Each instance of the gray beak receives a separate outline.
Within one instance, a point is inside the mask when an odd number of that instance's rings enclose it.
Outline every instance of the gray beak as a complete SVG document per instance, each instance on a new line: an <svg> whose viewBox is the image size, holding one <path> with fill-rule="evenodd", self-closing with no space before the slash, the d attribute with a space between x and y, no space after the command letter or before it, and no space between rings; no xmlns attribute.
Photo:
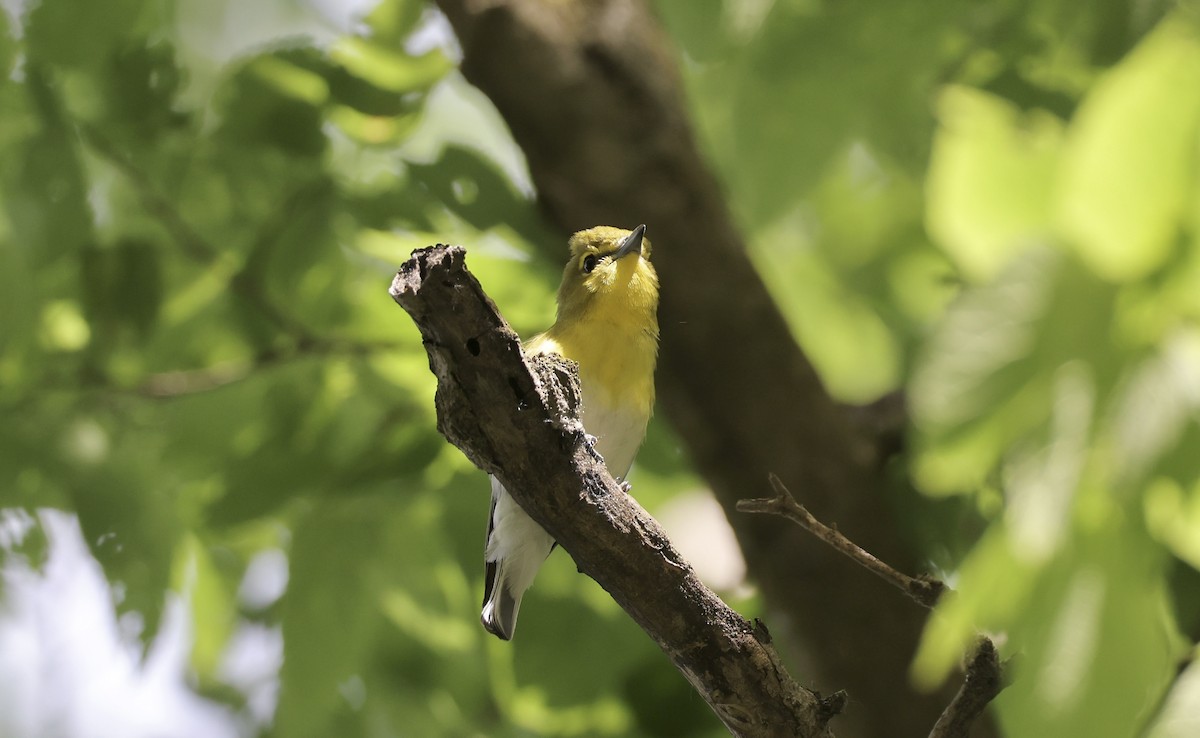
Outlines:
<svg viewBox="0 0 1200 738"><path fill-rule="evenodd" d="M613 261L618 260L630 254L636 253L640 255L642 242L646 227L643 223L637 227L626 237L621 242L618 248L613 254Z"/></svg>

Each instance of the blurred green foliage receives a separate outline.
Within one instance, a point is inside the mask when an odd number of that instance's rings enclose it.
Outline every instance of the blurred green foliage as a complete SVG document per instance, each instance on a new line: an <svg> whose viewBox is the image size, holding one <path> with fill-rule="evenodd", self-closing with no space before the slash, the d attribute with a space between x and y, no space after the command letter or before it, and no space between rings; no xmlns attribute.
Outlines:
<svg viewBox="0 0 1200 738"><path fill-rule="evenodd" d="M1200 701L1194 678L1166 696L1179 664L1194 656L1200 503L1200 190L1200 8L1193 3L1021 2L980 3L659 3L684 49L695 114L764 274L835 393L856 400L897 385L908 387L912 411L910 478L926 495L975 507L975 516L950 516L939 526L914 517L935 509L911 499L896 500L958 591L937 610L913 665L913 680L929 687L947 678L979 631L993 633L1014 661L1014 682L996 703L1007 735L1131 736L1154 724L1154 735L1191 735ZM1154 712L1164 698L1171 707L1158 723Z"/></svg>
<svg viewBox="0 0 1200 738"><path fill-rule="evenodd" d="M716 724L699 698L616 607L559 556L530 600L520 642L496 647L478 625L487 481L435 432L432 378L416 330L385 294L391 275L411 249L441 240L472 245L471 266L517 328L527 335L550 322L559 265L532 261L532 244L553 238L536 217L521 160L495 116L454 73L454 63L437 43L415 51L410 39L429 12L422 2L387 0L371 10L358 34L333 33L311 9L283 0L250 9L192 1L95 3L44 0L3 30L0 131L0 281L0 507L61 508L77 514L87 542L113 584L119 610L140 615L144 641L152 641L170 590L187 594L195 629L192 660L196 688L240 711L244 698L222 681L223 653L246 623L281 628L285 645L278 707L270 730L279 736L388 735L642 734L643 709L625 700L646 682L699 718L700 735ZM291 575L282 601L261 603L239 590L248 565L264 552L286 551ZM694 484L665 428L657 431L665 450L642 487L651 502ZM577 660L561 659L563 641L578 642ZM26 547L0 555L32 555L35 531Z"/></svg>
<svg viewBox="0 0 1200 738"><path fill-rule="evenodd" d="M1008 634L1023 656L1017 680L1001 700L1006 725L1017 735L1043 730L1056 735L1132 735L1142 728L1190 646L1173 621L1169 577L1172 558L1200 565L1182 540L1200 540L1200 529L1183 512L1200 494L1200 448L1197 444L1197 379L1200 375L1200 272L1200 189L1193 177L1200 159L1200 21L1181 12L1163 20L1111 69L1099 70L1068 121L1038 111L1031 136L1012 104L980 91L948 88L931 169L951 180L931 189L926 213L950 257L961 262L972 284L935 330L911 384L919 450L914 467L918 484L935 495L997 487L1006 500L983 541L963 564L958 597L941 608L913 667L919 680L941 679L978 627ZM973 241L969 213L982 213L990 231L991 249ZM982 155L978 138L1005 141L1006 157Z"/></svg>
<svg viewBox="0 0 1200 738"><path fill-rule="evenodd" d="M527 600L518 641L501 645L477 626L486 481L434 432L432 379L416 331L385 295L390 274L411 249L434 242L469 243L471 268L523 336L549 323L560 264L537 259L535 245L557 238L539 223L523 161L495 112L458 76L423 2L383 0L348 31L293 0L252 3L40 0L21 16L0 17L0 508L71 510L127 612L139 613L144 640L153 639L168 592L185 592L194 621L193 678L198 690L241 711L243 696L222 681L221 661L234 633L247 622L282 629L285 661L274 735L723 735L701 700L605 594L556 553ZM935 614L914 664L913 679L926 686L945 679L978 630L993 632L1016 661L1015 680L996 705L1009 735L1128 736L1154 721L1154 736L1185 736L1200 705L1196 666L1165 693L1200 632L1200 184L1200 16L1195 5L1154 0L935 2L660 0L654 3L679 46L696 125L769 286L835 395L852 402L906 386L913 406L910 476L922 494L894 493L905 524L958 590ZM649 509L699 485L668 427L656 420L633 481ZM283 550L290 564L286 595L261 603L241 589L248 565L263 553ZM44 541L36 529L3 556L38 560Z"/></svg>

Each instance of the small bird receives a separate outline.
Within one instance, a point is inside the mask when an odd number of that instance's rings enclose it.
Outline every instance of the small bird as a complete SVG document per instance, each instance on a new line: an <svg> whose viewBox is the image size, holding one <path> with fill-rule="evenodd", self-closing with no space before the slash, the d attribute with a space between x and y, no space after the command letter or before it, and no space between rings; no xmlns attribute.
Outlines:
<svg viewBox="0 0 1200 738"><path fill-rule="evenodd" d="M557 296L557 318L552 327L525 343L526 354L557 353L578 363L582 394L582 423L611 474L623 481L644 438L654 401L654 375L659 335L657 316L659 285L656 272L649 260L651 249L643 224L632 231L602 225L575 233L569 240L570 255ZM497 479L491 477L491 507L485 553L485 589L481 620L486 630L506 641L513 637L521 599L554 546L554 539L521 509Z"/></svg>

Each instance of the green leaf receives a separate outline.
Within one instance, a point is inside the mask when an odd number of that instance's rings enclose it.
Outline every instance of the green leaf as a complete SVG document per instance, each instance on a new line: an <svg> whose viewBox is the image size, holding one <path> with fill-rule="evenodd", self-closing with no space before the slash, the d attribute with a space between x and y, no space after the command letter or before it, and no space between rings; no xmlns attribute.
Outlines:
<svg viewBox="0 0 1200 738"><path fill-rule="evenodd" d="M39 306L34 283L34 273L29 264L30 256L7 242L0 235L0 387L6 387L10 392L18 390L29 380L40 364L37 357L36 335ZM9 393L0 388L0 398Z"/></svg>
<svg viewBox="0 0 1200 738"><path fill-rule="evenodd" d="M972 281L985 281L995 276L1014 254L1048 240L1052 223L1051 199L1063 133L1063 123L1041 111L1022 115L1013 105L987 94L967 87L949 87L942 95L939 104L939 120L927 182L927 226L931 235L955 261L962 272Z"/></svg>
<svg viewBox="0 0 1200 738"><path fill-rule="evenodd" d="M0 14L0 79L8 79L18 51L18 44L12 32L7 14Z"/></svg>
<svg viewBox="0 0 1200 738"><path fill-rule="evenodd" d="M215 678L235 623L236 607L236 582L229 581L218 568L210 551L196 535L190 533L183 536L175 556L174 590L185 593L191 608L193 640L192 645L191 663L203 679L211 680Z"/></svg>
<svg viewBox="0 0 1200 738"><path fill-rule="evenodd" d="M1190 664L1178 676L1161 710L1147 734L1147 738L1190 738L1200 733L1200 654L1193 654Z"/></svg>
<svg viewBox="0 0 1200 738"><path fill-rule="evenodd" d="M184 71L177 65L174 47L165 41L141 46L120 48L114 55L101 80L104 86L101 104L104 122L118 124L132 144L144 146L190 123L189 113L183 111L176 98L185 84Z"/></svg>
<svg viewBox="0 0 1200 738"><path fill-rule="evenodd" d="M1165 545L1175 555L1200 571L1200 475L1187 490L1174 480L1162 478L1153 481L1146 490L1144 500L1146 524L1151 534Z"/></svg>
<svg viewBox="0 0 1200 738"><path fill-rule="evenodd" d="M865 402L884 393L898 381L899 363L896 343L887 326L865 298L840 282L830 267L809 250L776 248L772 245L784 241L783 235L764 230L759 233L759 245L752 253L756 265L780 308L788 318L796 337L812 355L813 361L835 395L852 402ZM806 289L795 289L796 273L805 273ZM838 337L855 334L856 341L847 342Z"/></svg>
<svg viewBox="0 0 1200 738"><path fill-rule="evenodd" d="M130 238L110 248L93 247L84 249L81 255L80 290L87 315L94 328L105 333L105 349L112 348L113 332L127 325L139 339L145 339L154 327L163 300L164 286L159 247L155 244Z"/></svg>
<svg viewBox="0 0 1200 738"><path fill-rule="evenodd" d="M831 160L862 140L872 155L901 163L908 170L921 172L926 161L933 121L926 98L937 83L961 5L941 0L935 2L841 3L817 12L816 5L774 2L745 53L707 69L695 89L701 126L716 149L717 161L735 196L735 210L749 223L769 222L792 210L824 173Z"/></svg>
<svg viewBox="0 0 1200 738"><path fill-rule="evenodd" d="M288 306L286 311L302 324L319 333L335 333L347 320L353 273L350 264L338 246L333 217L338 207L337 194L332 181L321 176L312 182L299 184L282 205L281 218L267 222L277 227L263 233L259 240L261 245L251 259L261 262L266 290L275 304Z"/></svg>
<svg viewBox="0 0 1200 738"><path fill-rule="evenodd" d="M426 90L446 75L453 69L453 65L440 50L432 50L420 56L412 56L398 50L357 37L347 37L340 40L330 51L330 58L352 75L382 89L397 94Z"/></svg>
<svg viewBox="0 0 1200 738"><path fill-rule="evenodd" d="M729 53L731 44L728 19L742 10L745 15L753 15L754 8L744 9L749 3L730 4L720 0L656 0L654 6L671 35L679 43L687 56L699 62L716 62Z"/></svg>
<svg viewBox="0 0 1200 738"><path fill-rule="evenodd" d="M531 216L528 199L516 190L511 181L497 165L476 150L460 145L450 145L445 147L436 161L428 164L410 163L411 177L431 192L441 204L480 232L503 225L509 225L520 232Z"/></svg>
<svg viewBox="0 0 1200 738"><path fill-rule="evenodd" d="M279 704L275 717L275 735L297 738L328 735L326 728L344 698L338 690L361 670L380 618L378 602L380 584L376 559L385 549L387 499L378 497L347 501L325 500L314 507L297 525L291 551L289 584L283 602L284 663L282 668Z"/></svg>
<svg viewBox="0 0 1200 738"><path fill-rule="evenodd" d="M213 524L223 526L244 522L274 512L286 502L313 491L314 487L330 481L332 473L322 442L327 428L320 420L320 411L310 401L311 388L320 385L319 367L309 366L293 368L287 380L266 384L260 383L249 391L265 395L262 402L248 405L227 417L237 425L222 424L226 433L236 429L237 435L226 439L228 459L224 471L225 494L208 510Z"/></svg>
<svg viewBox="0 0 1200 738"><path fill-rule="evenodd" d="M301 157L316 157L326 149L327 141L321 130L322 119L320 106L328 99L328 85L322 77L289 60L286 52L257 56L246 63L218 93L223 119L218 134L231 144L254 147L275 148L286 154Z"/></svg>
<svg viewBox="0 0 1200 738"><path fill-rule="evenodd" d="M136 612L142 617L143 627L139 635L148 645L155 636L170 584L172 563L181 532L179 512L171 495L170 482L166 476L153 474L154 442L124 429L114 429L94 418L80 416L64 428L58 441L61 446L70 497L78 514L83 536L113 586L119 589L118 608L120 612Z"/></svg>
<svg viewBox="0 0 1200 738"><path fill-rule="evenodd" d="M711 711L696 692L667 661L658 654L648 654L642 663L632 665L624 675L623 699L633 713L637 724L650 736L723 736L725 732L717 722Z"/></svg>
<svg viewBox="0 0 1200 738"><path fill-rule="evenodd" d="M1055 252L1038 249L1017 258L997 279L985 286L967 291L952 307L928 343L910 384L913 421L918 432L915 471L918 486L927 492L945 494L977 489L1018 439L1043 431L1051 416L1052 402L1061 369L1077 361L1101 396L1115 383L1121 352L1110 344L1109 333L1116 296L1115 291L1076 263Z"/></svg>
<svg viewBox="0 0 1200 738"><path fill-rule="evenodd" d="M1009 663L1011 684L995 702L1007 734L1076 737L1131 735L1169 680L1171 665L1178 656L1178 646L1164 616L1163 558L1138 533L1114 515L1099 525L1072 525L1073 547L1043 567L1034 566L1000 525L994 528L971 555L957 576L956 593L940 603L926 630L913 667L916 679L927 686L936 685L950 673L979 632L999 633L1004 651L1020 656Z"/></svg>
<svg viewBox="0 0 1200 738"><path fill-rule="evenodd" d="M1164 611L1163 557L1136 531L1113 519L1092 530L1080 530L1076 540L1076 550L1045 571L1010 636L1023 652L1016 665L1013 682L996 701L1004 730L1011 735L1052 735L1067 738L1117 738L1137 734L1151 709L1159 703L1180 653ZM992 586L986 582L975 582L975 586Z"/></svg>
<svg viewBox="0 0 1200 738"><path fill-rule="evenodd" d="M52 86L37 67L26 68L26 93L36 114L38 127L14 156L11 164L1 169L4 207L12 230L12 242L29 254L31 263L37 265L50 263L60 256L74 252L93 239L91 211L87 201L87 186L79 157L78 140Z"/></svg>
<svg viewBox="0 0 1200 738"><path fill-rule="evenodd" d="M108 0L102 3L81 3L70 0L40 0L29 14L26 30L28 51L33 62L85 69L106 62L109 54L135 31L142 21L147 3L142 0Z"/></svg>
<svg viewBox="0 0 1200 738"><path fill-rule="evenodd" d="M416 28L426 9L426 4L418 0L381 0L367 16L365 20L372 31L372 38L380 42L399 47Z"/></svg>
<svg viewBox="0 0 1200 738"><path fill-rule="evenodd" d="M161 262L160 248L156 244L135 240L127 240L117 247L118 273L120 277L117 304L123 319L129 322L140 337L146 337L155 325L164 296L164 277Z"/></svg>
<svg viewBox="0 0 1200 738"><path fill-rule="evenodd" d="M628 647L617 653L609 652L613 643L637 643L641 629L627 616L613 605L598 613L587 601L588 594L580 591L598 586L593 582L581 580L565 552L554 552L568 561L547 562L546 579L536 591L530 591L527 606L521 610L520 627L524 635L531 632L516 658L515 675L517 685L538 685L546 706L559 708L576 706L595 705L619 696L625 675L644 659L656 656L652 644L646 641L644 647ZM562 644L570 641L581 625L596 637L573 640L572 661L590 664L588 680L571 679L562 662ZM566 575L562 594L555 593L553 579L560 571ZM543 682L541 674L560 672L561 678ZM596 592L593 596L608 598L606 594Z"/></svg>
<svg viewBox="0 0 1200 738"><path fill-rule="evenodd" d="M1083 103L1069 134L1057 208L1060 227L1087 264L1107 279L1121 282L1140 278L1161 267L1171 253L1195 199L1196 140L1200 132L1200 28L1183 18L1164 23L1141 43L1138 48L1101 80Z"/></svg>
<svg viewBox="0 0 1200 738"><path fill-rule="evenodd" d="M41 572L49 556L50 542L41 515L34 511L18 507L0 506L0 525L4 531L0 538L0 566L6 567L15 562L36 572ZM5 602L5 578L0 578L0 606Z"/></svg>
<svg viewBox="0 0 1200 738"><path fill-rule="evenodd" d="M1125 485L1140 485L1151 470L1175 475L1176 479L1187 482L1200 475L1200 459L1186 451L1192 446L1184 440L1189 426L1196 427L1195 415L1200 405L1200 333L1194 330L1179 330L1161 342L1154 354L1129 367L1115 398L1107 422L1104 453L1115 482ZM1177 461L1171 457L1178 454L1177 449L1184 451Z"/></svg>

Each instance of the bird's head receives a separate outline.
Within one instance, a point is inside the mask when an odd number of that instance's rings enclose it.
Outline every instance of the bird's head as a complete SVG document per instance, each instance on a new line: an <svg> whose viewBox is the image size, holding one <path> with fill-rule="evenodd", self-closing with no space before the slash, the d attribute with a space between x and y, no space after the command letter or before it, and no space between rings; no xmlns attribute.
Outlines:
<svg viewBox="0 0 1200 738"><path fill-rule="evenodd" d="M646 228L641 225L632 231L608 226L598 226L575 233L569 240L570 258L566 266L558 296L559 320L582 320L599 319L609 322L648 325L653 322L656 331L655 315L658 302L658 277L650 261L651 243L644 235Z"/></svg>

